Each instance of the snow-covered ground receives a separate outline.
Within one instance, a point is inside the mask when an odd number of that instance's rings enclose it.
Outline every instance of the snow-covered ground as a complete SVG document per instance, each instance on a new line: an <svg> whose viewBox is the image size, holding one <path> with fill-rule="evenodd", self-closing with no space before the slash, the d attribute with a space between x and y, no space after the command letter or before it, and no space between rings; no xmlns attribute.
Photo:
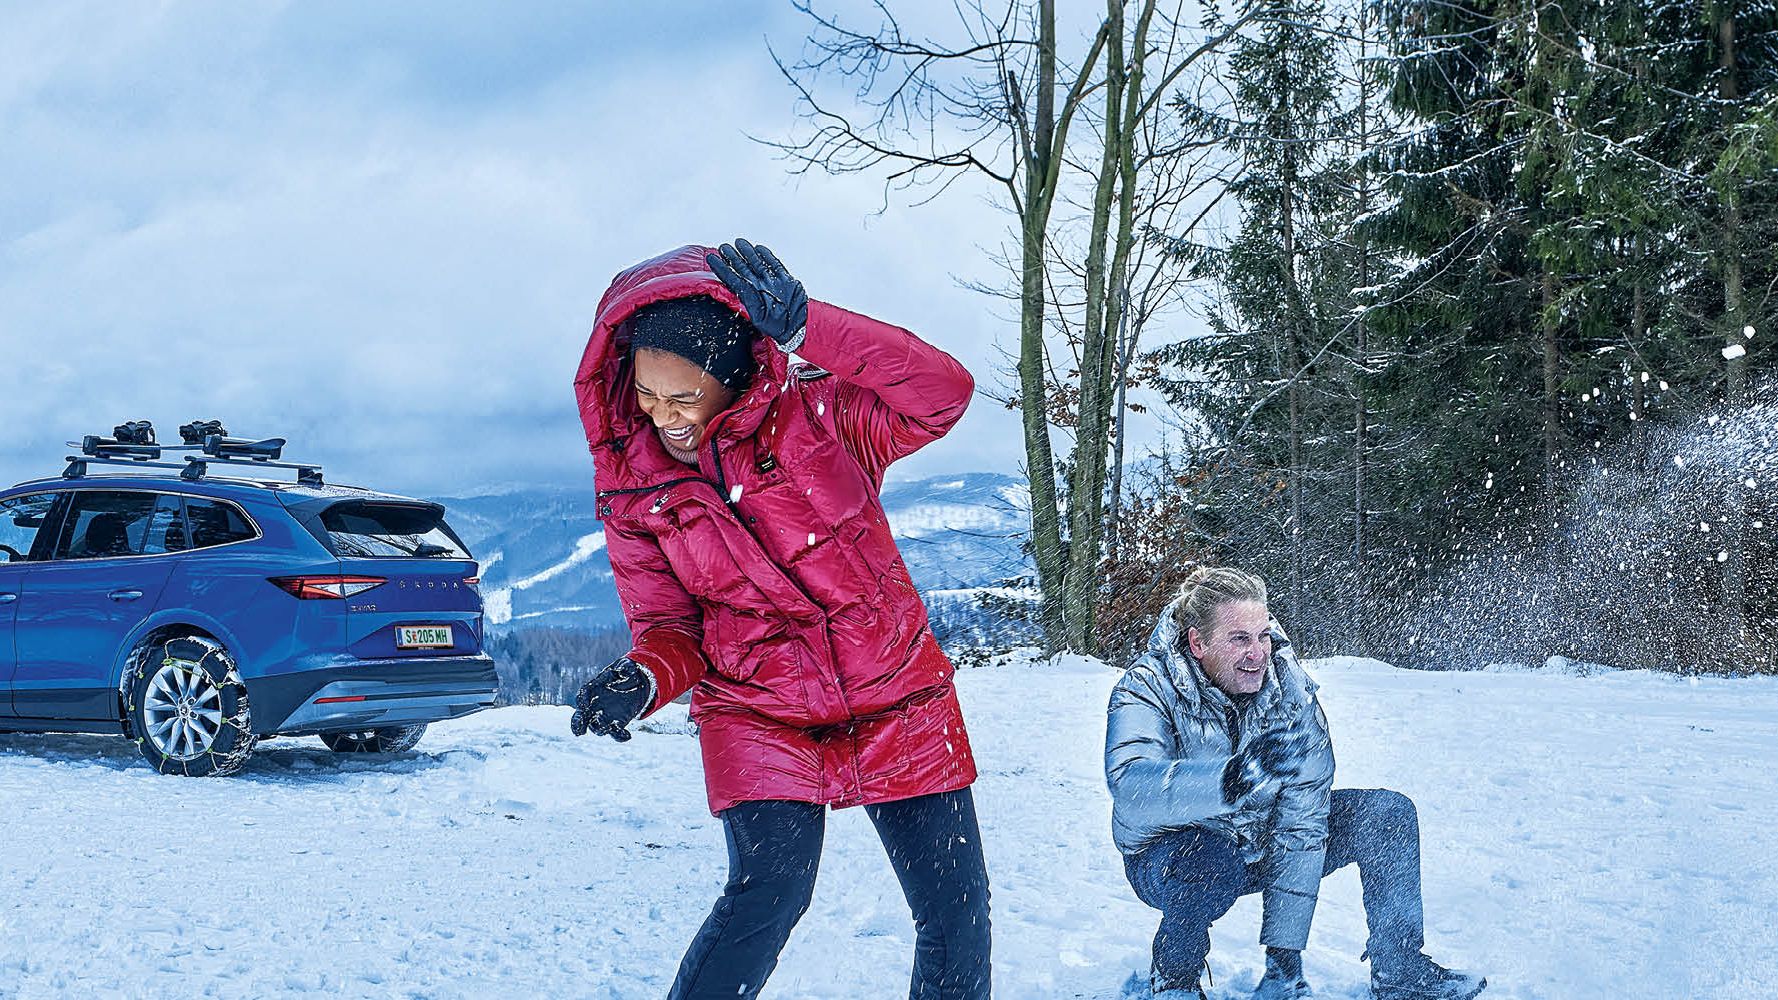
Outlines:
<svg viewBox="0 0 1778 1000"><path fill-rule="evenodd" d="M121 739L0 735L0 996L159 997L473 997L507 995L660 998L725 875L721 830L705 810L695 743L672 718L627 744L569 736L565 708L509 708L435 727L416 752L389 759L341 759L311 740L271 742L232 780L157 777ZM1486 972L1497 998L1750 998L1778 996L1778 681L1695 680L1636 673L1575 677L1533 673L1429 674L1345 659L1312 664L1335 735L1339 786L1391 786L1416 798L1424 831L1429 952L1441 962ZM997 998L1111 997L1145 963L1156 914L1133 899L1109 836L1109 804L1101 773L1104 703L1116 673L1089 660L972 669L959 680L983 777L976 788L992 882ZM905 995L912 936L902 897L865 816L852 809L832 815L816 898L766 992L772 998L892 998ZM1363 929L1357 875L1348 869L1326 883L1305 966L1321 997L1363 996ZM1214 997L1246 997L1261 969L1257 899L1246 899L1214 929Z"/></svg>

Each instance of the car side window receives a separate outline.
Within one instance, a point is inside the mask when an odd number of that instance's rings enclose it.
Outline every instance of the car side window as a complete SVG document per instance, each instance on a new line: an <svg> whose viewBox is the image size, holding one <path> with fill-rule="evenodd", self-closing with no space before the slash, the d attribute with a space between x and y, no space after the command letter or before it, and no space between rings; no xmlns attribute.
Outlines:
<svg viewBox="0 0 1778 1000"><path fill-rule="evenodd" d="M142 554L149 524L156 506L157 495L147 492L92 490L81 490L74 493L51 559L87 559L110 558Z"/></svg>
<svg viewBox="0 0 1778 1000"><path fill-rule="evenodd" d="M186 497L185 508L190 533L189 544L191 548L204 548L254 538L258 532L237 506L210 498Z"/></svg>
<svg viewBox="0 0 1778 1000"><path fill-rule="evenodd" d="M19 496L0 501L0 561L20 562L29 560L40 533L50 513L56 498L54 492Z"/></svg>
<svg viewBox="0 0 1778 1000"><path fill-rule="evenodd" d="M144 538L141 550L142 554L158 554L180 552L189 548L188 536L183 508L183 499L176 495L158 495L145 525Z"/></svg>

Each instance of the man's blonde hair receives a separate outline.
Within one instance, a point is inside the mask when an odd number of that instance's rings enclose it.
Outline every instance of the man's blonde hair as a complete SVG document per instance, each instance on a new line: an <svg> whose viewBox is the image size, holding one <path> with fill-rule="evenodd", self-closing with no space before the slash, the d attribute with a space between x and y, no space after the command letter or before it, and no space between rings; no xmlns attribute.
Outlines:
<svg viewBox="0 0 1778 1000"><path fill-rule="evenodd" d="M1180 600L1175 607L1175 620L1182 645L1192 628L1196 628L1205 639L1211 636L1222 606L1233 602L1252 601L1264 604L1268 601L1266 583L1258 576L1233 567L1206 567L1196 569L1181 587Z"/></svg>

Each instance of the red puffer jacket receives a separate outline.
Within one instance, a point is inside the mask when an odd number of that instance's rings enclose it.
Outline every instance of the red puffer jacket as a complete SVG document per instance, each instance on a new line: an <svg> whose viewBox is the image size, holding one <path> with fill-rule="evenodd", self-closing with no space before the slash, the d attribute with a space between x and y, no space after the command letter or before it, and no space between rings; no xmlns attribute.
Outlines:
<svg viewBox="0 0 1778 1000"><path fill-rule="evenodd" d="M702 294L742 311L735 297L707 267L704 247L684 247L620 273L605 294L575 382L579 406L595 465L598 506L621 604L634 637L631 657L654 672L659 690L652 712L691 687L712 812L749 800L778 799L852 806L960 789L974 781L975 770L948 662L928 629L927 614L896 548L878 494L887 465L945 434L963 414L973 389L973 378L954 359L902 329L817 301L810 301L801 367L763 336L753 344L759 371L749 389L716 419L695 469L669 457L635 399L625 320L644 304Z"/></svg>

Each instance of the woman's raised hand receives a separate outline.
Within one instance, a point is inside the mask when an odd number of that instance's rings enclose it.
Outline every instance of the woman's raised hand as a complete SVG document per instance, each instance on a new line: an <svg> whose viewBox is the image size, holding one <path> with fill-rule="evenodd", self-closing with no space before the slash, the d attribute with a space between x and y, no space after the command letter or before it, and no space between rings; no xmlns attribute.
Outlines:
<svg viewBox="0 0 1778 1000"><path fill-rule="evenodd" d="M739 299L749 319L758 331L771 339L787 352L795 350L801 345L807 320L808 300L801 282L794 278L769 248L738 237L733 244L723 244L716 253L707 254L706 259L713 272Z"/></svg>

